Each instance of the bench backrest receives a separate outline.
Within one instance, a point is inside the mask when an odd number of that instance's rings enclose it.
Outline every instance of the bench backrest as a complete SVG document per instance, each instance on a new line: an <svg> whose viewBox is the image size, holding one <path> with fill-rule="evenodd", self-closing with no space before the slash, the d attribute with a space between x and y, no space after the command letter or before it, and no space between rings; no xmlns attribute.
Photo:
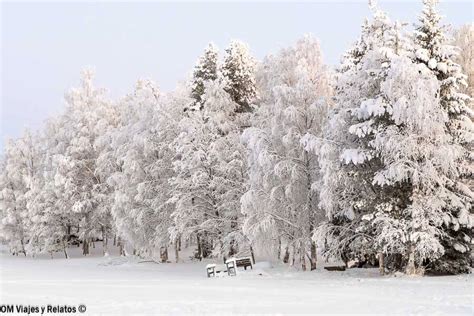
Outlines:
<svg viewBox="0 0 474 316"><path fill-rule="evenodd" d="M239 268L239 266L243 266L252 265L251 259L249 258L243 258L241 259L236 259L236 264Z"/></svg>

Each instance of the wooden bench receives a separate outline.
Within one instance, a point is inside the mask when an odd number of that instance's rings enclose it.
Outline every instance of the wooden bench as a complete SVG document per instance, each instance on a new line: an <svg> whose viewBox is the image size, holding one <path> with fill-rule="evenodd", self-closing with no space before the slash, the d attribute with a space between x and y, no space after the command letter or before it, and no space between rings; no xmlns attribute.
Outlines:
<svg viewBox="0 0 474 316"><path fill-rule="evenodd" d="M207 277L211 277L212 276L214 277L221 274L222 273L228 272L227 265L208 264L206 267Z"/></svg>
<svg viewBox="0 0 474 316"><path fill-rule="evenodd" d="M231 258L227 260L226 261L227 271L229 275L231 275L235 276L237 272L237 268L240 267L244 267L244 271L248 267L252 268L253 270L252 260L249 256L244 258Z"/></svg>
<svg viewBox="0 0 474 316"><path fill-rule="evenodd" d="M346 270L346 266L344 265L340 265L342 266L328 266L324 267L325 270L330 271L344 271Z"/></svg>

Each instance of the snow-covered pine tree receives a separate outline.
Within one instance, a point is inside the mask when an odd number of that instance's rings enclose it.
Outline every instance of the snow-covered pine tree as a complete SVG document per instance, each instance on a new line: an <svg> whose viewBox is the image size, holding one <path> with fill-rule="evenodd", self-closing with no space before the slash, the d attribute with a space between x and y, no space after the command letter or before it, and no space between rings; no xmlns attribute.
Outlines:
<svg viewBox="0 0 474 316"><path fill-rule="evenodd" d="M346 263L351 260L359 260L361 263L375 258L376 251L373 247L371 232L366 230L361 230L363 214L374 212L374 205L377 195L372 185L372 175L381 166L381 162L372 154L368 142L371 121L369 117L359 117L353 113L366 100L373 97L379 93L380 76L383 74L376 63L373 70L370 62L375 58L372 53L385 47L393 24L386 15L376 8L372 8L374 14L372 20L366 20L362 26L361 36L351 49L343 57L341 66L336 75L335 107L331 112L330 119L324 134L325 141L322 145L320 162L322 173L322 185L320 193L320 205L326 211L327 221L318 228L315 238L320 243L324 256L340 258ZM363 134L359 136L350 127L359 123L367 125Z"/></svg>
<svg viewBox="0 0 474 316"><path fill-rule="evenodd" d="M470 97L460 91L468 86L466 82L467 77L462 72L461 66L454 61L458 56L458 48L451 45L446 31L446 27L441 24L441 17L437 11L437 0L423 0L424 6L414 33L416 62L426 65L437 78L440 85L439 93L441 106L448 116L446 127L452 139L452 145L459 151L457 169L450 177L449 188L458 198L451 201L445 208L445 216L443 228L444 232L442 242L445 252L443 257L430 265L431 270L438 273L458 273L469 272L471 246L474 235L472 217L469 213L473 206L474 193L465 184L474 174L472 151L472 143L474 139L474 128L469 113L473 114L468 105Z"/></svg>
<svg viewBox="0 0 474 316"><path fill-rule="evenodd" d="M250 170L249 189L242 198L242 208L245 218L244 232L248 233L254 241L265 240L263 244L272 246L280 253L282 244L285 249L284 261L288 261L289 249L293 249L293 261L297 259L306 270L306 257L308 252L311 270L316 269L316 245L311 239L314 229L323 217L318 207L319 169L318 161L319 143L327 114L330 91L327 71L322 59L319 43L309 35L297 42L295 46L282 50L275 56L268 56L263 63L258 75L261 94L261 101L255 114L253 127L244 131L243 138L249 150L249 160Z"/></svg>
<svg viewBox="0 0 474 316"><path fill-rule="evenodd" d="M445 129L449 121L449 116L438 93L441 86L429 67L413 60L408 42L399 31L399 25L391 23L384 18L387 28L377 45L366 51L359 63L339 75L337 94L337 108L330 126L329 142L325 145L322 163L326 187L321 194L322 204L327 210L330 224L320 227L318 233L328 245L329 253L338 255L361 249L365 255L378 253L390 257L393 270L405 267L408 274L421 273L445 254L443 242L446 237L444 225L456 217L448 210L453 206L465 209L457 214L457 221L472 227L472 220L466 208L466 188L459 183L455 186L453 180L462 168L465 151L452 140L456 138ZM383 14L377 10L374 21L380 20ZM463 195L456 192L458 188L463 188ZM401 262L393 261L398 256Z"/></svg>
<svg viewBox="0 0 474 316"><path fill-rule="evenodd" d="M195 65L191 81L191 96L193 99L193 104L192 109L202 109L203 103L202 98L205 92L205 83L208 81L213 81L217 79L218 63L218 49L213 43L209 43L203 54L199 59L196 65Z"/></svg>
<svg viewBox="0 0 474 316"><path fill-rule="evenodd" d="M254 58L250 53L248 45L236 40L233 40L225 51L224 61L220 68L221 73L225 79L225 90L231 97L233 101L239 105L237 112L246 112L250 111L250 106L256 96L256 91L255 72L256 62Z"/></svg>

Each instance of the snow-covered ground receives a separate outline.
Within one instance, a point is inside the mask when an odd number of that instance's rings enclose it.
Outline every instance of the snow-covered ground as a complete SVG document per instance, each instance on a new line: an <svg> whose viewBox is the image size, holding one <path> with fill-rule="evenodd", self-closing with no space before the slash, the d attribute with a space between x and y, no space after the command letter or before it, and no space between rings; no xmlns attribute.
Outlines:
<svg viewBox="0 0 474 316"><path fill-rule="evenodd" d="M458 314L473 315L473 276L433 277L416 278L387 276L381 278L375 269L354 269L343 272L328 272L321 269L311 272L299 272L283 266L273 267L267 263L258 263L253 271L243 272L235 277L207 278L204 267L208 262L158 264L129 258L95 256L84 258L78 255L80 249L74 249L72 259L62 259L58 253L55 259L14 257L2 252L0 256L1 277L0 304L47 305L71 305L86 304L87 310L86 315L104 314L123 315L137 314L158 315L219 314L281 314L390 314L451 315Z"/></svg>

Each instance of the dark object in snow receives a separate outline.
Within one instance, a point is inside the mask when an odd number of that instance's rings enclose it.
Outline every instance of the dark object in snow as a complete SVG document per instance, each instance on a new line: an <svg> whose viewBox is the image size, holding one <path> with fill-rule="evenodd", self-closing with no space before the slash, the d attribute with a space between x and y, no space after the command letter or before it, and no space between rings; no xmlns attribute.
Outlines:
<svg viewBox="0 0 474 316"><path fill-rule="evenodd" d="M140 261L137 263L154 263L159 264L161 263L154 260L143 260L145 261Z"/></svg>
<svg viewBox="0 0 474 316"><path fill-rule="evenodd" d="M346 266L342 265L343 266L330 266L324 267L325 270L332 271L344 271L346 270Z"/></svg>
<svg viewBox="0 0 474 316"><path fill-rule="evenodd" d="M78 246L81 244L81 241L77 235L73 234L69 234L67 237L67 241L69 245L73 245Z"/></svg>

